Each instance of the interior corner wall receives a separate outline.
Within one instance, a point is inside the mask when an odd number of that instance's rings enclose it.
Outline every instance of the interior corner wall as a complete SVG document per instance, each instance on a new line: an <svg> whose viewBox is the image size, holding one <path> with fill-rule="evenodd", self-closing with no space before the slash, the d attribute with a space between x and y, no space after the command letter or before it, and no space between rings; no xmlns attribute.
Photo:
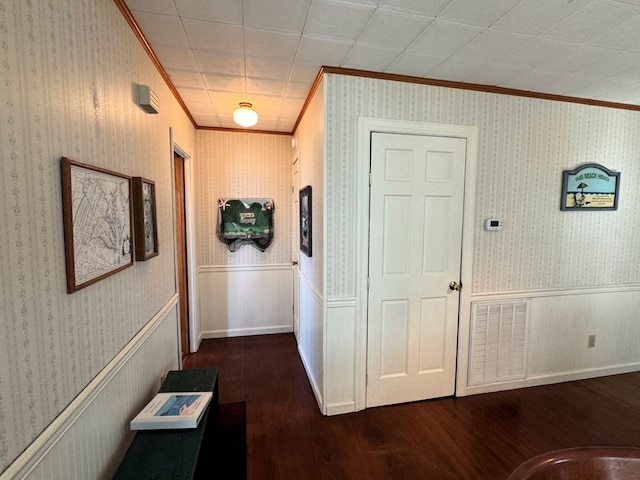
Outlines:
<svg viewBox="0 0 640 480"><path fill-rule="evenodd" d="M366 299L359 297L358 287L368 267L357 264L356 245L348 240L356 237L356 196L359 186L356 167L358 117L478 126L477 177L475 211L474 235L472 267L471 302L519 298L531 299L532 305L528 321L531 342L527 351L529 372L523 381L506 384L509 388L588 376L640 368L640 352L629 345L624 336L639 334L634 304L640 287L640 243L632 241L640 226L640 195L634 187L640 177L640 113L632 111L335 74L325 75L327 129L326 133L326 224L332 227L327 230L325 250L327 267L325 293L329 306L335 298L338 306L350 303L366 309ZM618 211L559 211L562 171L587 162L595 162L622 173ZM356 307L335 317L343 334L337 341L327 341L325 370L337 369L333 359L340 358L340 371L351 371L347 360L354 357L351 350L360 339L343 335L355 335ZM473 393L466 383L470 328L470 318L460 318L459 394ZM324 385L327 392L343 392L335 398L339 405L347 406L352 392L338 375ZM505 228L499 232L486 232L483 227L485 218L502 218ZM600 298L609 306L614 295L617 300L615 310L589 308ZM587 349L587 332L598 333L596 349ZM482 387L487 391L504 388L499 382ZM364 386L364 376L352 380ZM568 357L566 346L571 345L573 356Z"/></svg>
<svg viewBox="0 0 640 480"><path fill-rule="evenodd" d="M313 390L321 410L325 409L324 351L326 335L324 320L324 268L326 256L325 249L326 226L325 221L325 190L324 135L325 131L324 98L324 84L322 80L310 101L295 133L298 147L295 155L298 160L300 189L311 185L312 199L312 255L308 256L300 251L298 272L299 288L299 316L298 349ZM297 244L293 248L300 248Z"/></svg>
<svg viewBox="0 0 640 480"><path fill-rule="evenodd" d="M195 233L200 336L206 338L292 332L292 277L293 273L291 252L292 212L291 136L285 135L197 130L197 158L193 165L195 198ZM271 198L274 203L274 239L264 253L250 245L244 245L232 253L216 236L219 198Z"/></svg>
<svg viewBox="0 0 640 480"><path fill-rule="evenodd" d="M158 387L160 374L179 365L174 256L175 252L170 127L186 150L195 147L195 130L112 0L70 0L63 2L29 2L10 0L0 6L0 185L0 462L0 478L109 478L132 436L127 423ZM60 167L61 156L130 176L142 176L155 181L160 255L139 263L74 293L67 295ZM160 114L149 115L135 104L134 84L148 84L160 97Z"/></svg>

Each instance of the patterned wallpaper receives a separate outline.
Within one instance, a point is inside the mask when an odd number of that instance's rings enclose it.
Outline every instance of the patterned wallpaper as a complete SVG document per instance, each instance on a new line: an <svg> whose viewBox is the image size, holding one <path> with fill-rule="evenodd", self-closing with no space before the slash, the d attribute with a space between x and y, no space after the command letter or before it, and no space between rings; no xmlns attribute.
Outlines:
<svg viewBox="0 0 640 480"><path fill-rule="evenodd" d="M291 264L291 145L289 136L279 135L197 130L197 157L194 162L196 251L196 262L198 266ZM217 215L217 203L219 198L273 198L275 207L274 218L274 240L264 253L249 245L243 245L239 250L232 252L216 238Z"/></svg>
<svg viewBox="0 0 640 480"><path fill-rule="evenodd" d="M476 199L476 225L474 233L473 293L491 293L640 283L640 243L633 240L634 233L640 229L640 194L636 188L640 175L640 113L574 104L331 74L326 77L327 155L327 224L332 226L328 233L328 295L337 297L352 296L356 290L355 268L356 246L346 240L352 237L355 212L344 205L355 206L357 142L357 120L359 116L479 126ZM621 172L619 209L614 212L560 212L561 171L585 162L596 162ZM483 231L483 222L488 216L504 219L504 230L499 233Z"/></svg>
<svg viewBox="0 0 640 480"><path fill-rule="evenodd" d="M0 473L69 403L174 294L174 265L169 130L171 126L186 147L193 150L196 134L112 0L65 0L47 1L14 0L0 2L0 420ZM141 175L156 181L160 255L70 295L66 293L59 157L63 156L130 175ZM149 84L160 96L160 115L148 115L133 103L133 84Z"/></svg>
<svg viewBox="0 0 640 480"><path fill-rule="evenodd" d="M323 273L323 264L325 260L324 235L324 213L325 201L323 197L324 177L324 82L316 90L316 91L295 134L298 147L293 156L298 159L299 169L299 187L303 188L309 184L312 188L312 256L308 257L301 252L299 256L299 269L303 276L302 281L309 282L316 293L322 295L324 290ZM331 232L332 226L328 224L327 229ZM294 248L298 248L297 241Z"/></svg>

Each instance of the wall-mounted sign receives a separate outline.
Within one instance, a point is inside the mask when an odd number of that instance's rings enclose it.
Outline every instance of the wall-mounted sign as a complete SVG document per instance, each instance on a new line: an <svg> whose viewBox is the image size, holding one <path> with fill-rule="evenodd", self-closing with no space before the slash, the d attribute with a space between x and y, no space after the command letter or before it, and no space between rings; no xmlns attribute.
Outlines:
<svg viewBox="0 0 640 480"><path fill-rule="evenodd" d="M218 216L217 235L220 240L227 245L228 249L233 252L245 244L249 244L263 252L267 249L273 240L274 232L274 224L273 220L274 204L273 199L227 199L219 198L218 203Z"/></svg>
<svg viewBox="0 0 640 480"><path fill-rule="evenodd" d="M561 210L616 210L618 205L618 198L620 178L620 173L612 171L601 165L594 163L588 163L571 170L564 170L563 175Z"/></svg>

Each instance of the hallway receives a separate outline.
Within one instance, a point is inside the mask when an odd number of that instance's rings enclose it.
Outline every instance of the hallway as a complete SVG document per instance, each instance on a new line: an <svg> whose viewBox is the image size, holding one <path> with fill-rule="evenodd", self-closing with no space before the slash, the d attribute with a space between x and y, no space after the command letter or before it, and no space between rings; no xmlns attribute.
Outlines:
<svg viewBox="0 0 640 480"><path fill-rule="evenodd" d="M459 398L451 398L370 409L356 413L331 417L321 416L297 352L293 334L272 335L203 340L198 353L190 355L185 361L184 368L219 366L220 403L245 401L247 409L247 435L248 479L253 480L324 479L328 480L423 479L446 480L450 479L503 480L521 463L532 456L555 449L585 445L640 445L640 372L581 381Z"/></svg>

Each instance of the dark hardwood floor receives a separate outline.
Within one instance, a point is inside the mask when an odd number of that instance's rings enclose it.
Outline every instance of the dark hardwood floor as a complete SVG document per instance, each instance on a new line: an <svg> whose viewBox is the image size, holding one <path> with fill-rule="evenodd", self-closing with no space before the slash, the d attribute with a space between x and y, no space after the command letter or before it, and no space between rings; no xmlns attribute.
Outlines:
<svg viewBox="0 0 640 480"><path fill-rule="evenodd" d="M458 398L448 398L365 410L357 413L328 417L321 415L299 357L293 334L203 340L199 352L185 359L185 368L219 366L220 403L245 401L247 420L247 467L249 480L309 479L352 480L445 479L504 480L521 463L532 456L556 449L583 445L620 446L640 446L640 372L560 384Z"/></svg>

